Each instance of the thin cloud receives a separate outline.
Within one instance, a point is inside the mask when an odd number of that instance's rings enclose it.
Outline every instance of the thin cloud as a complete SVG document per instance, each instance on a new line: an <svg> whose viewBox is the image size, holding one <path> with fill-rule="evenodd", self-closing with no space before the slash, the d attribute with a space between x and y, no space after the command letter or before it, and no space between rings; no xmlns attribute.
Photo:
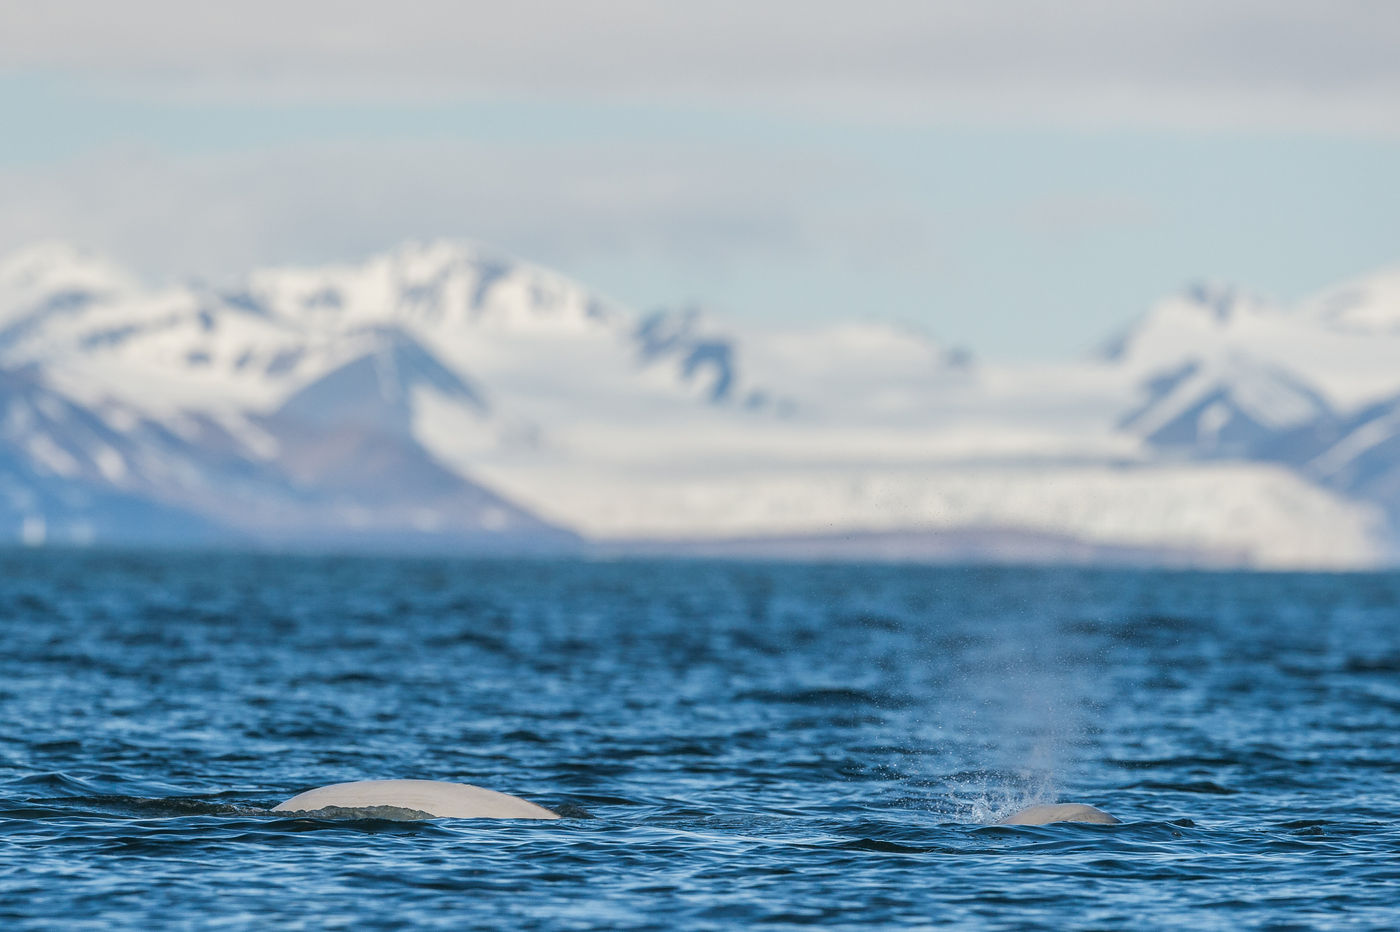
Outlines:
<svg viewBox="0 0 1400 932"><path fill-rule="evenodd" d="M758 3L723 0L702 4L655 3L650 0L535 0L489 5L430 0L373 3L320 0L251 0L234 6L139 0L118 4L53 0L43 4L7 4L0 13L0 59L12 68L55 71L123 85L129 93L349 99L519 95L645 100L727 107L797 106L852 118L1037 120L1053 122L1222 127L1235 125L1390 132L1400 127L1400 6L1383 0L1205 0L942 2L791 0Z"/></svg>
<svg viewBox="0 0 1400 932"><path fill-rule="evenodd" d="M537 146L500 144L388 142L380 144L327 143L179 159L142 149L106 150L72 161L0 172L0 251L45 238L69 239L111 251L152 279L195 275L219 279L258 264L327 261L362 255L412 238L467 237L561 268L611 257L650 256L659 264L683 263L722 276L726 264L824 253L863 263L888 252L891 238L914 236L922 220L917 212L889 204L862 205L860 218L823 195L855 170L840 159L801 161L782 153L755 153L717 145L609 143Z"/></svg>
<svg viewBox="0 0 1400 932"><path fill-rule="evenodd" d="M1026 228L1047 237L1078 236L1152 226L1163 220L1160 206L1147 198L1120 194L1090 193L1075 193L1033 199L1019 213L1019 219Z"/></svg>

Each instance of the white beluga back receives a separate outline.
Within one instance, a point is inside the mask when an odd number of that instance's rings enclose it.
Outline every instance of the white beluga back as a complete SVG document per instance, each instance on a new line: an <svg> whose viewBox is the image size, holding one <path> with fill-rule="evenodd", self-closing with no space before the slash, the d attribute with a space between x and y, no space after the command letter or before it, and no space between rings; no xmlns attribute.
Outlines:
<svg viewBox="0 0 1400 932"><path fill-rule="evenodd" d="M997 821L997 825L1042 825L1060 822L1078 822L1104 824L1119 824L1120 820L1105 811L1089 805L1081 804L1050 804L1046 805L1036 805L1020 810Z"/></svg>
<svg viewBox="0 0 1400 932"><path fill-rule="evenodd" d="M328 809L347 810L405 810L430 817L551 820L561 818L557 813L517 797L473 785L425 780L400 779L363 781L329 785L304 792L274 807L273 812L314 812Z"/></svg>

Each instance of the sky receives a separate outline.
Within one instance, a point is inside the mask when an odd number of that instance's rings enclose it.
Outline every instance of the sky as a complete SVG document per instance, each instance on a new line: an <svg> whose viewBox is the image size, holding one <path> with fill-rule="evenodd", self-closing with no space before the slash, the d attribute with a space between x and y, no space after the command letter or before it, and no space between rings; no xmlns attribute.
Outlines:
<svg viewBox="0 0 1400 932"><path fill-rule="evenodd" d="M466 238L555 269L637 309L693 303L745 324L787 325L850 319L899 321L987 359L1059 359L1089 351L1164 295L1200 278L1226 281L1283 302L1400 260L1400 5L1388 0L945 2L782 0L685 4L646 0L521 0L512 4L407 0L391 3L263 0L217 6L158 0L104 3L56 0L0 8L0 251L57 238L104 251L152 280L230 281L254 265L354 260L411 239Z"/></svg>

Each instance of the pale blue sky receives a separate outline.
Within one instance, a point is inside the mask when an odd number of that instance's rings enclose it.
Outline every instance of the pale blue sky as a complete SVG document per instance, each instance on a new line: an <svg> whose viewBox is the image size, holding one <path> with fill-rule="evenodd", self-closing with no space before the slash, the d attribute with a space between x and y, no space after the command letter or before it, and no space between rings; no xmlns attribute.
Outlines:
<svg viewBox="0 0 1400 932"><path fill-rule="evenodd" d="M1142 3L1131 16L1118 5L1073 0L1050 19L1008 26L976 4L917 5L880 0L884 19L842 21L844 5L742 5L699 22L666 7L617 0L591 5L526 4L569 21L543 33L489 7L473 19L460 4L409 3L421 20L409 29L403 8L354 3L341 33L323 25L343 5L251 3L241 21L180 21L181 6L140 0L109 22L92 21L100 6L60 2L59 13L0 13L0 158L0 250L54 236L101 248L152 278L227 278L255 263L353 259L411 238L468 237L555 268L637 308L694 301L735 320L785 322L861 317L916 322L941 340L992 358L1062 358L1095 345L1162 295L1197 277L1223 278L1284 301L1400 258L1400 68L1386 52L1400 32L1387 4ZM799 25L777 13L826 9L830 20ZM1040 7L1008 2L1024 19Z"/></svg>

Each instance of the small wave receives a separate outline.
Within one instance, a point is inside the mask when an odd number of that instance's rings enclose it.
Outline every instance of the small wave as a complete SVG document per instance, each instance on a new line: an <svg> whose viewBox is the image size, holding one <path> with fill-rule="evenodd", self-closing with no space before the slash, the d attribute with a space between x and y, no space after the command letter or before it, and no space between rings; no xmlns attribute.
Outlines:
<svg viewBox="0 0 1400 932"><path fill-rule="evenodd" d="M62 804L62 811L93 812L108 815L154 818L200 816L245 816L266 814L267 809L239 803L220 802L210 797L147 797L109 794L92 794L94 795L35 798L30 801L37 804L50 803Z"/></svg>
<svg viewBox="0 0 1400 932"><path fill-rule="evenodd" d="M908 700L897 696L844 687L833 687L790 691L774 690L752 690L738 695L740 700L777 704L818 706L823 707L848 707L866 705L893 709L907 707Z"/></svg>
<svg viewBox="0 0 1400 932"><path fill-rule="evenodd" d="M1144 781L1130 786L1129 789L1141 789L1161 791L1167 791L1214 795L1232 795L1239 794L1239 790L1221 785L1212 781L1172 782Z"/></svg>
<svg viewBox="0 0 1400 932"><path fill-rule="evenodd" d="M1343 672L1364 674L1377 673L1395 673L1400 672L1400 653L1377 656L1362 657L1358 656L1349 657L1341 667Z"/></svg>
<svg viewBox="0 0 1400 932"><path fill-rule="evenodd" d="M28 789L37 788L50 792L63 792L65 796L76 796L93 794L95 788L82 779L57 771L29 774L6 781L4 786Z"/></svg>
<svg viewBox="0 0 1400 932"><path fill-rule="evenodd" d="M885 853L912 854L939 853L947 851L947 849L931 846L923 846L909 845L877 839L867 838L862 838L843 842L830 846L840 850L867 851Z"/></svg>
<svg viewBox="0 0 1400 932"><path fill-rule="evenodd" d="M1108 765L1128 770L1168 769L1198 767L1223 767L1236 766L1246 763L1246 758L1239 756L1218 756L1184 755L1172 757L1136 759L1128 758L1106 758L1103 762ZM1274 759L1282 761L1282 757Z"/></svg>

